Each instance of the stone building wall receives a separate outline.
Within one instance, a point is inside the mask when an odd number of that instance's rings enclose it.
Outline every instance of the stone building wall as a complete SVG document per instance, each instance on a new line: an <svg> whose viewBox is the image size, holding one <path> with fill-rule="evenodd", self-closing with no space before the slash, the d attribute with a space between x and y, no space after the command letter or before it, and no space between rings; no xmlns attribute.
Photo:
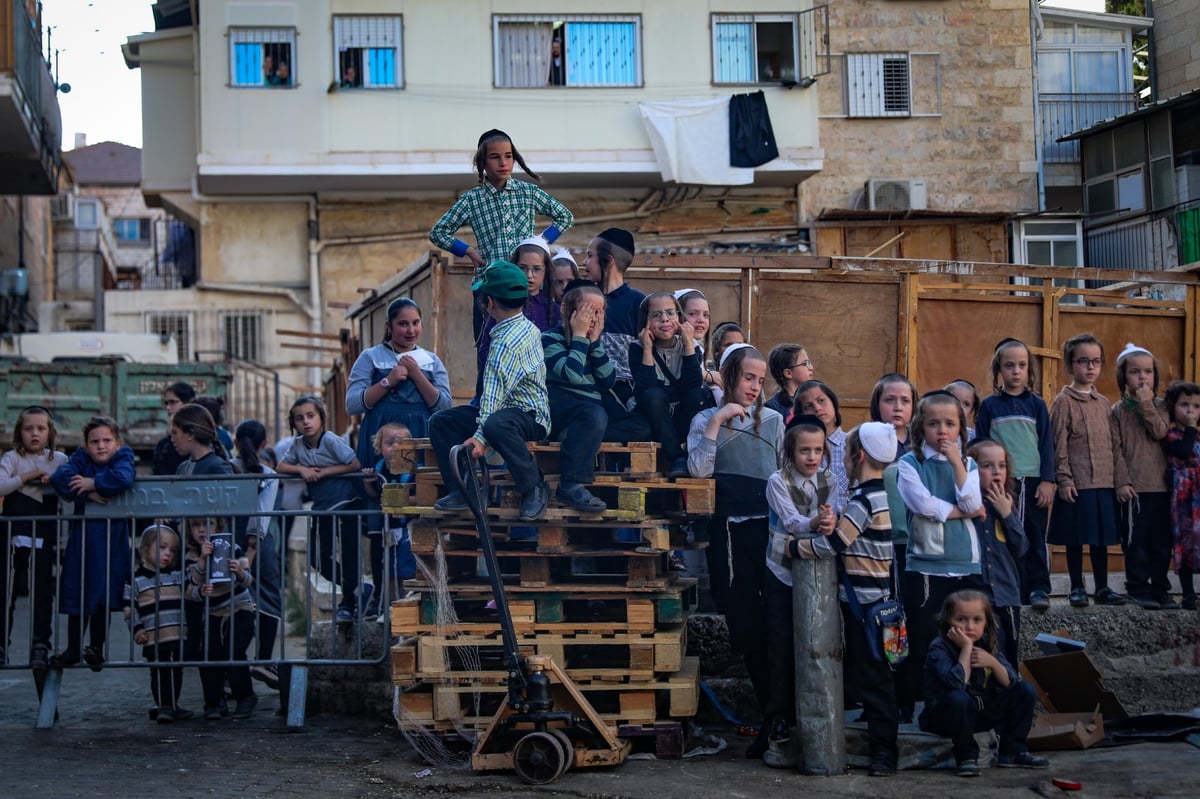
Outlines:
<svg viewBox="0 0 1200 799"><path fill-rule="evenodd" d="M1200 0L1156 0L1153 4L1157 91L1159 99L1167 99L1190 90L1200 88Z"/></svg>
<svg viewBox="0 0 1200 799"><path fill-rule="evenodd" d="M897 3L884 0L851 0L830 5L831 73L818 79L821 112L820 141L826 155L822 172L801 185L805 216L811 219L827 208L867 207L860 193L869 178L922 178L926 181L929 209L949 211L1017 211L1037 209L1037 174L1029 7L1026 0L947 0ZM912 117L846 118L846 53L908 52L912 82Z"/></svg>

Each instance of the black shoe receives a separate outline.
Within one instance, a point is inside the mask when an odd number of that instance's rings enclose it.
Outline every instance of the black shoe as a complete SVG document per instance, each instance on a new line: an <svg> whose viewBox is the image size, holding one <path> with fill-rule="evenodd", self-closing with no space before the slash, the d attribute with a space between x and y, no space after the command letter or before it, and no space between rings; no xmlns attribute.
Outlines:
<svg viewBox="0 0 1200 799"><path fill-rule="evenodd" d="M81 660L80 652L69 649L52 657L50 661L51 666L55 668L68 668L73 667L79 664Z"/></svg>
<svg viewBox="0 0 1200 799"><path fill-rule="evenodd" d="M1047 610L1051 607L1051 602L1046 592L1042 591L1034 591L1030 593L1029 600L1030 607L1036 611L1043 612Z"/></svg>
<svg viewBox="0 0 1200 799"><path fill-rule="evenodd" d="M890 758L885 756L877 756L871 758L868 771L869 777L890 777L894 775L896 770Z"/></svg>
<svg viewBox="0 0 1200 799"><path fill-rule="evenodd" d="M1179 610L1180 606L1169 593L1163 593L1161 594L1155 594L1154 599L1158 604L1160 609L1165 610Z"/></svg>
<svg viewBox="0 0 1200 799"><path fill-rule="evenodd" d="M101 649L91 646L84 647L82 658L93 672L100 672L105 662Z"/></svg>
<svg viewBox="0 0 1200 799"><path fill-rule="evenodd" d="M960 777L981 777L981 770L979 765L977 759L969 759L958 762L956 774Z"/></svg>
<svg viewBox="0 0 1200 799"><path fill-rule="evenodd" d="M50 664L50 649L48 645L44 644L36 644L31 648L30 661L30 668L35 671L43 671L48 669ZM3 648L0 648L0 663L4 662Z"/></svg>
<svg viewBox="0 0 1200 799"><path fill-rule="evenodd" d="M999 754L997 761L997 766L1003 768L1045 769L1049 767L1050 762L1047 758L1035 755L1027 751L1013 754Z"/></svg>
<svg viewBox="0 0 1200 799"><path fill-rule="evenodd" d="M280 682L277 667L273 664L264 664L250 667L251 677L263 683L269 688L273 690L278 690Z"/></svg>
<svg viewBox="0 0 1200 799"><path fill-rule="evenodd" d="M1072 607L1083 608L1089 606L1089 599L1085 589L1081 588L1076 588L1071 590L1068 598L1069 603Z"/></svg>
<svg viewBox="0 0 1200 799"><path fill-rule="evenodd" d="M1148 596L1128 594L1128 600L1130 603L1147 610L1158 610L1162 608L1161 603Z"/></svg>
<svg viewBox="0 0 1200 799"><path fill-rule="evenodd" d="M166 706L159 707L155 716L155 720L160 724L170 724L176 722L176 716L173 708Z"/></svg>
<svg viewBox="0 0 1200 799"><path fill-rule="evenodd" d="M1094 596L1094 600L1098 605L1119 606L1127 603L1127 597L1116 592L1107 585L1096 592Z"/></svg>
<svg viewBox="0 0 1200 799"><path fill-rule="evenodd" d="M578 483L562 483L556 491L555 498L559 501L584 514L595 514L608 510L605 502L592 494L586 487Z"/></svg>
<svg viewBox="0 0 1200 799"><path fill-rule="evenodd" d="M451 492L437 500L434 504L434 509L440 511L455 511L466 510L468 506L466 499L460 491L456 490L452 490Z"/></svg>
<svg viewBox="0 0 1200 799"><path fill-rule="evenodd" d="M1197 609L1197 596L1194 594L1189 594L1184 596L1183 597L1179 607L1185 610L1189 610L1193 611Z"/></svg>
<svg viewBox="0 0 1200 799"><path fill-rule="evenodd" d="M748 747L745 754L746 759L761 759L768 749L769 743L769 725L765 724L760 728L755 740Z"/></svg>
<svg viewBox="0 0 1200 799"><path fill-rule="evenodd" d="M688 468L688 462L686 457L681 457L674 460L666 475L667 478L685 478L690 477L690 472Z"/></svg>
<svg viewBox="0 0 1200 799"><path fill-rule="evenodd" d="M173 711L174 716L177 721L182 721L189 720L195 717L196 713L195 712L180 706L176 705Z"/></svg>
<svg viewBox="0 0 1200 799"><path fill-rule="evenodd" d="M236 720L242 720L251 718L258 703L258 697L252 694L237 701L236 707L231 717Z"/></svg>
<svg viewBox="0 0 1200 799"><path fill-rule="evenodd" d="M526 522L537 521L546 512L549 495L549 486L545 481L541 481L531 489L521 496L519 520Z"/></svg>

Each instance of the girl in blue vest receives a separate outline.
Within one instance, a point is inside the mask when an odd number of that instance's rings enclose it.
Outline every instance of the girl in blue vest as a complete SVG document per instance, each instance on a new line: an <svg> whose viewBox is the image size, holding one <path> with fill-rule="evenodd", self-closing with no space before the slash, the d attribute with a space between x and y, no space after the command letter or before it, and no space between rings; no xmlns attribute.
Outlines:
<svg viewBox="0 0 1200 799"><path fill-rule="evenodd" d="M981 572L980 546L971 519L984 513L976 462L963 454L966 444L966 418L959 400L946 390L928 392L919 402L911 427L911 450L900 459L897 474L897 488L907 510L909 538L902 592L908 623L910 655L898 674L897 697L902 720L909 718L922 692L922 668L929 645L937 634L936 616L948 594L973 585Z"/></svg>
<svg viewBox="0 0 1200 799"><path fill-rule="evenodd" d="M726 546L714 548L729 553L729 584L712 588L726 618L735 650L744 657L760 707L765 708L770 698L770 671L768 665L765 601L766 563L765 554L769 533L769 507L766 497L767 481L778 468L784 429L783 416L763 406L763 391L767 370L766 358L754 348L743 343L727 349L721 369L727 403L718 408L705 409L694 416L687 437L688 467L693 477L714 477L716 486L716 508L709 527L710 536ZM747 751L747 757L760 758L767 749L768 725L764 724L757 740ZM719 571L710 571L710 580L719 581Z"/></svg>

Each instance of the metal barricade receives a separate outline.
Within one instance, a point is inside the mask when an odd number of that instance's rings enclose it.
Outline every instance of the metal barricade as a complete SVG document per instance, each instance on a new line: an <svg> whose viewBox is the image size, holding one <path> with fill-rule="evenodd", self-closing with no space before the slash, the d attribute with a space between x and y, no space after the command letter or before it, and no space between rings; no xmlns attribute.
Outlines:
<svg viewBox="0 0 1200 799"><path fill-rule="evenodd" d="M0 617L0 669L31 669L40 700L37 727L53 727L63 674L88 675L85 667L150 669L155 705L174 711L182 668L198 667L207 711L223 709L225 681L253 713L251 676L279 688L289 727L303 727L309 666L379 665L388 657L390 605L399 589L393 562L404 541L367 493L357 489L359 498L333 510L259 509L260 491L272 481L299 479L275 474L210 477L145 477L106 503L87 501L84 514L65 512L53 517L0 516L0 593L5 611ZM158 554L172 548L171 531L177 544L174 560ZM363 481L360 474L330 478Z"/></svg>

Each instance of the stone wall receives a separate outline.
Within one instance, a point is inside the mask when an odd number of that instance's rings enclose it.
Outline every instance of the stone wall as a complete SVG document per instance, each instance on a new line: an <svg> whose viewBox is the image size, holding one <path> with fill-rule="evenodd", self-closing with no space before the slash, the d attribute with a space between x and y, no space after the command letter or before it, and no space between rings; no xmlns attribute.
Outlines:
<svg viewBox="0 0 1200 799"><path fill-rule="evenodd" d="M1159 99L1168 99L1184 92L1200 88L1200 0L1155 0L1153 5L1155 48L1156 86Z"/></svg>
<svg viewBox="0 0 1200 799"><path fill-rule="evenodd" d="M927 182L928 208L947 211L1019 211L1037 208L1037 175L1029 10L1026 0L951 0L895 3L882 0L853 0L829 5L832 72L818 79L821 112L820 141L825 153L824 170L801 185L806 216L814 217L827 208L853 208L869 178L922 178ZM912 117L848 118L845 85L846 53L873 53L909 52L912 81Z"/></svg>

